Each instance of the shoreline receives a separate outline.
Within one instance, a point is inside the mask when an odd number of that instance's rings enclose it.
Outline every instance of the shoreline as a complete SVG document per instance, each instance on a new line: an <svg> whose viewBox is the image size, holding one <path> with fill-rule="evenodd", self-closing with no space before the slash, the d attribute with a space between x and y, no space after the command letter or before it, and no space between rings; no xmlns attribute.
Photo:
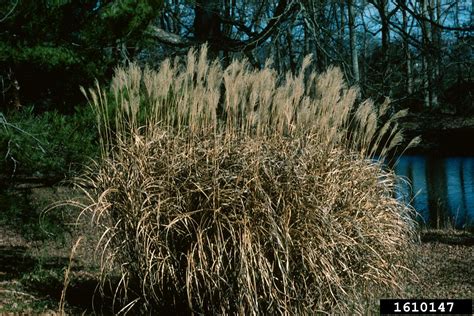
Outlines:
<svg viewBox="0 0 474 316"><path fill-rule="evenodd" d="M426 112L415 113L411 112L405 117L400 120L400 124L403 129L406 140L404 146L408 145L409 141L418 136L422 137L421 142L416 146L405 151L404 154L413 155L428 155L451 156L474 156L474 147L466 140L474 139L474 115L457 115L431 112L425 111Z"/></svg>

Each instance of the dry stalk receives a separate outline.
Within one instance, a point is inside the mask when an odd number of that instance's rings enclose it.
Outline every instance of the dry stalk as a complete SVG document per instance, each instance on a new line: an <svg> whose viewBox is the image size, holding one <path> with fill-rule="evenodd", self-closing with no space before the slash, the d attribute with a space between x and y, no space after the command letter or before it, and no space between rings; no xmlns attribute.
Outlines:
<svg viewBox="0 0 474 316"><path fill-rule="evenodd" d="M98 87L87 94L97 114L102 144L102 160L80 182L91 200L85 211L91 211L103 234L99 245L103 277L119 272L122 280L116 293L124 303L130 290L140 294L126 308L140 301L146 309L162 311L173 310L185 313L260 314L309 314L317 312L353 313L363 311L363 301L382 293L397 293L414 228L410 215L411 210L393 197L396 176L366 158L387 154L401 139L393 118L381 125L379 120L388 105L383 105L378 111L369 100L355 107L358 89L345 87L340 69L332 68L323 74L307 73L311 58L306 58L298 75L288 74L280 84L276 73L268 66L260 71L252 70L246 61L235 61L224 70L217 62L207 62L205 46L197 53L191 49L184 64L166 60L158 71L131 66L117 71L109 95Z"/></svg>
<svg viewBox="0 0 474 316"><path fill-rule="evenodd" d="M63 287L61 294L59 305L58 312L61 315L66 315L65 312L65 308L64 310L66 299L66 292L69 285L69 281L70 281L69 277L71 269L74 256L79 245L83 237L84 236L80 236L76 241L71 250L68 267L65 271Z"/></svg>

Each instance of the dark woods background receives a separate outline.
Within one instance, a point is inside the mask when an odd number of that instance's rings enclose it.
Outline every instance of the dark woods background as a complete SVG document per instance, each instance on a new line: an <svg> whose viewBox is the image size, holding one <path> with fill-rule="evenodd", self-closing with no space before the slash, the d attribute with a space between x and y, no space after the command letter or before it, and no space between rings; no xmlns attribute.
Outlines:
<svg viewBox="0 0 474 316"><path fill-rule="evenodd" d="M166 57L185 54L190 47L208 42L213 57L218 57L224 65L234 58L247 57L255 67L262 67L270 56L273 60L273 67L280 71L295 71L305 54L313 54L316 70L322 71L332 64L342 68L348 82L360 84L363 97L371 97L379 101L389 96L397 107L409 107L413 110L427 109L451 113L467 113L472 111L473 77L473 0L426 0L412 1L390 0L266 0L262 1L244 0L145 0L141 1L123 0L103 1L73 0L2 0L0 6L0 111L4 112L18 109L24 106L34 106L35 111L58 110L63 113L71 113L75 107L85 101L79 90L79 86L91 86L95 79L106 83L116 65L136 61L156 66Z"/></svg>

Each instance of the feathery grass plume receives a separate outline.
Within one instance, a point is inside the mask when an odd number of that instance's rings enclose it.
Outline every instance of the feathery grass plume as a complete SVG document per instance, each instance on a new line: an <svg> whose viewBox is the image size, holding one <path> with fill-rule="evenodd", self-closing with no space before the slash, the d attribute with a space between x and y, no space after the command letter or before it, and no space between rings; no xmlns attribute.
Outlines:
<svg viewBox="0 0 474 316"><path fill-rule="evenodd" d="M369 100L354 108L358 90L345 86L340 69L332 68L320 75L308 71L310 57L305 58L299 74L286 74L281 84L276 72L267 66L261 70L252 70L246 61L234 61L225 70L216 62L207 62L205 46L197 53L191 49L185 62L165 60L158 71L134 66L117 69L112 86L113 100L98 87L89 92L91 105L96 109L104 148L102 158L91 172L78 181L92 201L84 210L93 212L96 223L103 231L100 244L102 276L120 273L121 281L116 294L125 303L131 291L139 297L126 306L139 302L149 311L215 314L263 314L364 313L364 301L375 298L381 293L394 295L401 290L401 281L414 230L410 208L394 199L395 176L368 160L367 156L393 146L400 138L392 123L379 127L379 114Z"/></svg>

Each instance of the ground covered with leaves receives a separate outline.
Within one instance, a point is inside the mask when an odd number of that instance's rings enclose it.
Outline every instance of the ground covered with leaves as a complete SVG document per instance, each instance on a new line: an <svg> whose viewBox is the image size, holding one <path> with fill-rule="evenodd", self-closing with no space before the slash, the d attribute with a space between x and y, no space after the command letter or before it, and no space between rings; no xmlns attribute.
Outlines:
<svg viewBox="0 0 474 316"><path fill-rule="evenodd" d="M463 231L431 231L426 231L421 234L421 242L417 247L417 258L413 269L419 280L413 279L409 292L413 298L454 298L458 299L467 298L474 298L474 234Z"/></svg>

